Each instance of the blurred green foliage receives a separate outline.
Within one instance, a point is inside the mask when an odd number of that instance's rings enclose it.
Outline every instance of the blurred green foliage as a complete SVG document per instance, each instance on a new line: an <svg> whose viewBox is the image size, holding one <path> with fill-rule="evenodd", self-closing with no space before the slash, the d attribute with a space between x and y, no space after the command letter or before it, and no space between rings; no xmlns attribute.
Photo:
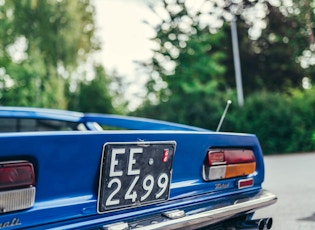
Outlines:
<svg viewBox="0 0 315 230"><path fill-rule="evenodd" d="M314 94L315 90L302 91L298 90L289 95L277 93L261 92L253 94L245 100L245 104L244 107L240 108L233 104L222 127L222 131L231 131L238 132L253 133L257 135L263 149L266 154L277 153L304 152L314 151L315 147L314 132L315 134L315 123L313 122L313 118L315 110L314 103ZM313 95L313 99L309 97Z"/></svg>
<svg viewBox="0 0 315 230"><path fill-rule="evenodd" d="M161 20L158 24L150 25L157 34L151 39L156 45L151 59L141 64L142 70L148 71L147 94L143 103L132 115L154 118L198 126L212 130L216 129L228 98L233 102L220 131L253 133L257 135L266 154L308 151L315 151L315 125L313 121L315 114L315 90L312 84L315 79L315 40L314 35L315 5L306 0L298 0L286 5L286 1L279 1L277 6L275 1L206 1L198 10L183 0L160 0L151 8ZM95 10L91 0L80 0L55 1L47 0L26 0L22 1L2 0L0 6L0 105L48 107L74 110L87 112L122 113L126 111L127 103L122 96L126 88L124 79L116 73L108 74L100 64L90 61L89 57L101 47L95 34L96 28L94 18ZM230 29L231 13L233 11L237 20L245 102L244 107L239 107L236 99L233 58Z"/></svg>
<svg viewBox="0 0 315 230"><path fill-rule="evenodd" d="M157 10L153 8L155 12L163 12L163 19L160 24L152 26L157 31L156 36L152 39L157 45L152 60L143 64L151 77L147 84L148 96L145 102L133 115L155 118L194 125L212 130L216 130L227 100L231 98L233 102L220 131L253 133L257 135L266 154L311 151L315 151L315 124L313 120L315 113L315 91L311 83L315 75L315 69L312 63L314 56L312 35L309 30L310 22L305 16L315 17L311 12L315 6L307 5L304 0L297 1L290 5L273 5L266 1L225 1L220 4L209 1L205 3L203 8L192 13L183 0L161 0ZM225 18L233 9L237 20L241 64L243 79L243 87L245 94L245 103L244 107L239 107L236 99L233 57L229 21ZM258 16L257 7L265 10L263 16ZM215 19L223 24L219 26L214 23ZM256 23L264 26L258 30ZM208 15L209 21L205 21Z"/></svg>
<svg viewBox="0 0 315 230"><path fill-rule="evenodd" d="M112 104L112 98L110 94L108 89L109 81L106 77L106 74L102 66L95 66L96 74L95 78L89 81L85 80L80 82L77 92L72 93L69 97L70 97L69 109L76 111L88 112L103 113L115 113L115 110Z"/></svg>
<svg viewBox="0 0 315 230"><path fill-rule="evenodd" d="M90 0L73 0L61 1L39 0L30 0L16 1L6 0L0 2L0 105L28 106L78 110L88 112L106 112L110 113L117 112L112 105L113 97L110 90L110 77L101 65L95 62L90 58L93 53L100 49L100 43L95 34L96 27L95 22L95 8Z"/></svg>

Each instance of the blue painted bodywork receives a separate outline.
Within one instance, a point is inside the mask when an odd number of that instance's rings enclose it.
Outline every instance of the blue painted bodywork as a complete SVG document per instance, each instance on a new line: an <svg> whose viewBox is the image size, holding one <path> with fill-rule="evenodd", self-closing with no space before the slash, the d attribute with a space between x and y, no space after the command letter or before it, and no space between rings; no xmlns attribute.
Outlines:
<svg viewBox="0 0 315 230"><path fill-rule="evenodd" d="M35 185L36 189L35 205L30 209L9 213L0 214L0 225L18 219L19 225L13 226L8 225L6 229L25 228L30 227L35 229L56 228L60 227L74 229L95 226L100 226L114 222L126 221L172 209L177 209L181 208L189 210L189 207L202 208L209 203L208 208L214 205L213 201L228 202L230 196L244 196L244 194L255 194L261 190L261 185L264 179L264 167L262 151L256 136L251 134L219 133L194 127L172 123L132 117L92 114L53 110L30 108L0 107L0 117L13 117L53 119L75 122L96 122L103 125L125 128L126 130L85 131L31 132L7 133L0 133L0 161L17 160L27 160L34 164L36 179ZM108 142L135 142L140 141L173 141L177 142L173 166L173 174L171 184L170 198L167 202L102 214L97 214L97 203L101 156L103 145ZM248 148L253 150L256 158L256 172L252 175L246 176L254 178L254 186L240 190L236 185L239 178L234 178L221 181L205 182L201 175L202 167L207 150L212 147L218 147ZM223 184L220 189L216 184Z"/></svg>

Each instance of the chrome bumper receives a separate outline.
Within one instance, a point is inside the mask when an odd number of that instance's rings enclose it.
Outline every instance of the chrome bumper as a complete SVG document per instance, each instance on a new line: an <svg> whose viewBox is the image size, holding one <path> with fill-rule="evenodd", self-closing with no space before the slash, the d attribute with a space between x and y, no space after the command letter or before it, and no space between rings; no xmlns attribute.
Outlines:
<svg viewBox="0 0 315 230"><path fill-rule="evenodd" d="M158 229L193 229L202 227L217 223L231 218L241 214L251 213L252 212L263 207L270 205L276 202L277 198L275 195L266 190L263 190L253 196L240 199L232 199L232 203L210 209L203 208L199 210L188 211L178 210L172 210L167 212L167 216L163 212L164 217L163 221L157 223L152 221L150 225L143 225L140 223L124 223L122 222L114 224L108 225L103 226L103 229L109 230L114 229L133 229L133 228L145 230ZM174 215L168 215L173 212Z"/></svg>

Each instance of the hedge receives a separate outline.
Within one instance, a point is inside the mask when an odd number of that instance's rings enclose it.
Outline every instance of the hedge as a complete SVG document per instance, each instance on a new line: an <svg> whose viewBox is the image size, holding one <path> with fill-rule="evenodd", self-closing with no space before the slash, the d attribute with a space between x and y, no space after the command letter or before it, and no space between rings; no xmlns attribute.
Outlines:
<svg viewBox="0 0 315 230"><path fill-rule="evenodd" d="M289 94L270 93L264 92L257 93L246 98L244 107L240 108L234 103L227 116L223 127L223 131L227 131L253 133L257 135L260 141L263 150L265 154L278 154L296 152L307 152L315 150L315 123L313 122L315 115L315 90L310 90L308 91L296 91Z"/></svg>

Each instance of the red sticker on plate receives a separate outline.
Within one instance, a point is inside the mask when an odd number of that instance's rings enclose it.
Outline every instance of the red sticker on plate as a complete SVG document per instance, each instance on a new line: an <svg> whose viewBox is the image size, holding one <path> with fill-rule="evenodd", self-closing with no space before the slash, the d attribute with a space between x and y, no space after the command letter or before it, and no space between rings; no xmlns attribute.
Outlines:
<svg viewBox="0 0 315 230"><path fill-rule="evenodd" d="M163 154L162 162L164 163L168 161L169 149L164 149Z"/></svg>

